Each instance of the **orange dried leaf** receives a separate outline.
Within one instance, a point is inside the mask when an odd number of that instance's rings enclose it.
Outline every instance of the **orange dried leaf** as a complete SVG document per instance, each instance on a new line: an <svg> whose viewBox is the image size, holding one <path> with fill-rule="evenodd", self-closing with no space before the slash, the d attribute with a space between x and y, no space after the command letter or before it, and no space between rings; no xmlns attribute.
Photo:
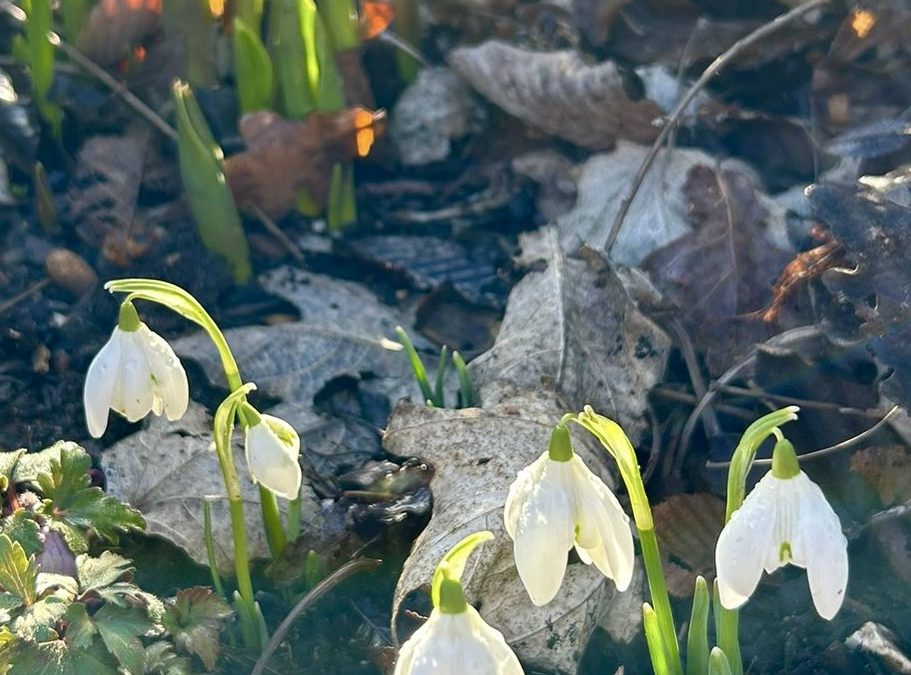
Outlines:
<svg viewBox="0 0 911 675"><path fill-rule="evenodd" d="M246 150L225 160L225 171L236 202L242 210L256 206L273 219L279 219L291 210L302 188L306 189L319 208L324 208L327 202L333 165L365 156L382 126L378 123L384 116L383 112L372 112L359 107L331 112L315 112L300 122L289 121L274 113L264 111L245 116L241 121L241 134L247 146Z"/></svg>
<svg viewBox="0 0 911 675"><path fill-rule="evenodd" d="M380 0L362 0L359 16L361 39L366 40L373 39L386 30L395 18L395 12L394 7L391 3Z"/></svg>

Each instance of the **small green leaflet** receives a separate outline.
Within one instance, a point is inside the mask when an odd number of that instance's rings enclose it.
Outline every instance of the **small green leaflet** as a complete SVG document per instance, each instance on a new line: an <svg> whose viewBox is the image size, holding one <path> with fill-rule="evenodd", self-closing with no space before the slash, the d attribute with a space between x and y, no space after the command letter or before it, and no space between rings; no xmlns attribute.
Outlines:
<svg viewBox="0 0 911 675"><path fill-rule="evenodd" d="M36 585L37 571L34 558L27 557L22 547L18 542L14 542L5 534L0 534L0 590L16 595L26 605L30 605L36 601Z"/></svg>

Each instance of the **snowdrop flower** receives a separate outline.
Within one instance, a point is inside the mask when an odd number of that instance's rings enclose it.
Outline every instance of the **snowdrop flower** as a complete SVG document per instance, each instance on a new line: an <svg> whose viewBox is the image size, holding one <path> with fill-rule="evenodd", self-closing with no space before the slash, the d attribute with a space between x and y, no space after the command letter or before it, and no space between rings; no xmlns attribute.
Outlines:
<svg viewBox="0 0 911 675"><path fill-rule="evenodd" d="M584 564L593 564L606 576L614 580L619 590L623 591L629 586L633 573L634 546L628 518L613 493L584 463L573 451L568 429L561 424L554 429L548 450L530 465L521 471L511 486L506 500L504 518L507 532L514 542L514 556L519 575L533 603L538 606L545 605L555 597L562 583L567 564L566 552L574 546Z"/></svg>
<svg viewBox="0 0 911 675"><path fill-rule="evenodd" d="M302 475L299 462L300 442L299 436L292 426L282 419L264 414L259 414L252 406L244 405L244 411L248 424L245 433L245 456L252 479L276 494L290 500L299 497Z"/></svg>
<svg viewBox="0 0 911 675"><path fill-rule="evenodd" d="M482 531L468 536L451 549L439 564L433 578L432 589L433 609L429 618L402 647L395 668L394 675L465 675L474 673L488 675L521 675L523 671L519 662L500 632L486 623L475 609L465 601L460 579L468 556L479 543L493 538L492 532Z"/></svg>
<svg viewBox="0 0 911 675"><path fill-rule="evenodd" d="M839 519L820 489L799 467L793 447L787 440L780 440L775 447L771 471L762 478L722 530L716 548L716 571L721 604L728 609L736 609L746 602L754 591L764 570L769 574L788 563L806 569L813 602L819 615L828 620L832 619L841 607L848 578L847 540L843 534Z"/></svg>
<svg viewBox="0 0 911 675"><path fill-rule="evenodd" d="M84 390L84 405L88 430L93 437L100 438L106 429L109 410L114 410L133 422L140 420L151 411L158 415L164 413L171 422L182 417L188 408L188 383L185 371L173 350L165 340L141 322L132 303L127 301L121 305L118 323L109 340L96 355L88 369Z"/></svg>

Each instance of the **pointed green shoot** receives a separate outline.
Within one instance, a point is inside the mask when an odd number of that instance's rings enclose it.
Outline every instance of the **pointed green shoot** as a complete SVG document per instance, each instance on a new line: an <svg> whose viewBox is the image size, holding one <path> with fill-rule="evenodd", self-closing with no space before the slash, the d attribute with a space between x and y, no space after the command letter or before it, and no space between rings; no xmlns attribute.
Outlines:
<svg viewBox="0 0 911 675"><path fill-rule="evenodd" d="M454 351L452 355L452 361L455 367L459 382L459 396L458 407L463 408L473 407L474 403L472 386L470 380L465 361L458 351Z"/></svg>
<svg viewBox="0 0 911 675"><path fill-rule="evenodd" d="M438 407L445 407L445 403L444 380L449 361L448 347L445 344L441 349L434 382L434 397Z"/></svg>
<svg viewBox="0 0 911 675"><path fill-rule="evenodd" d="M245 115L260 110L267 110L271 108L273 95L273 70L269 54L258 33L250 29L244 21L238 16L234 21L233 41L234 68L241 113Z"/></svg>
<svg viewBox="0 0 911 675"><path fill-rule="evenodd" d="M208 249L226 259L230 266L236 283L245 283L252 276L249 251L241 220L223 170L223 154L213 137L189 86L179 81L174 84L173 89L179 138L178 145L179 166L190 209L199 231L200 237Z"/></svg>
<svg viewBox="0 0 911 675"><path fill-rule="evenodd" d="M658 616L649 603L643 603L643 627L646 638L649 653L655 675L669 675L673 672L670 665L667 652L665 648L665 643L661 633Z"/></svg>
<svg viewBox="0 0 911 675"><path fill-rule="evenodd" d="M733 675L732 669L726 656L723 650L718 647L713 647L709 658L708 671L709 675Z"/></svg>
<svg viewBox="0 0 911 675"><path fill-rule="evenodd" d="M400 326L396 326L395 331L400 343L404 349L415 378L420 388L424 401L431 406L435 405L434 394L433 390L428 379L426 368L404 329Z"/></svg>
<svg viewBox="0 0 911 675"><path fill-rule="evenodd" d="M25 54L28 63L36 105L41 115L51 128L53 136L59 139L61 135L63 115L61 108L50 101L49 95L54 76L53 70L55 54L55 43L51 41L58 39L53 33L52 13L50 0L20 0L20 6L26 15L25 34L27 48Z"/></svg>
<svg viewBox="0 0 911 675"><path fill-rule="evenodd" d="M686 675L703 675L707 672L709 657L708 628L709 605L710 601L705 578L700 575L696 577L692 606L690 622L688 630L687 642Z"/></svg>
<svg viewBox="0 0 911 675"><path fill-rule="evenodd" d="M357 8L354 0L319 0L318 8L334 49L338 51L357 49L360 45L359 26Z"/></svg>

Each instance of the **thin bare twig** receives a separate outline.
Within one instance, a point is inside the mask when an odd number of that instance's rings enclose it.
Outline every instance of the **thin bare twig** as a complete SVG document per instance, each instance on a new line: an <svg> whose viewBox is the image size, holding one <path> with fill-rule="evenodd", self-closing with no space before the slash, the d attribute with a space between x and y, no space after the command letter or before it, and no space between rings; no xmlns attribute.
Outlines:
<svg viewBox="0 0 911 675"><path fill-rule="evenodd" d="M247 206L266 229L285 249L296 261L303 264L306 260L304 255L300 248L296 245L260 207L251 203L245 204Z"/></svg>
<svg viewBox="0 0 911 675"><path fill-rule="evenodd" d="M666 119L663 128L649 150L622 201L613 223L605 245L605 251L609 254L616 240L629 209L661 147L675 128L684 110L704 87L714 77L737 56L745 50L778 30L793 20L827 4L833 0L810 0L769 22L736 42L709 65L699 78L689 89Z"/></svg>
<svg viewBox="0 0 911 675"><path fill-rule="evenodd" d="M821 331L816 325L796 328L779 334L752 349L741 361L735 364L710 385L708 390L692 411L683 430L675 459L675 465L682 467L693 434L704 409L710 405L719 392L718 386L728 384L742 372L755 364L760 346L783 348L792 343L821 335Z"/></svg>
<svg viewBox="0 0 911 675"><path fill-rule="evenodd" d="M700 402L702 398L686 392L666 387L658 387L652 389L650 393L658 397L694 406ZM753 421L756 415L746 409L730 405L722 405L724 404L713 407L717 412L721 412L733 417Z"/></svg>
<svg viewBox="0 0 911 675"><path fill-rule="evenodd" d="M348 562L321 581L300 600L280 624L266 646L256 663L251 675L262 675L267 664L277 648L286 637L291 627L300 615L332 589L345 579L358 571L373 569L381 564L380 560L365 558L361 558Z"/></svg>
<svg viewBox="0 0 911 675"><path fill-rule="evenodd" d="M22 301L34 294L40 291L52 281L46 277L32 284L24 290L12 298L0 304L0 314L4 313Z"/></svg>
<svg viewBox="0 0 911 675"><path fill-rule="evenodd" d="M817 459L841 451L848 449L862 442L874 434L883 426L899 411L900 407L895 404L885 415L869 428L855 436L828 447L798 455L798 459L802 462ZM723 462L706 462L705 467L711 469L725 468L730 466L730 461ZM754 460L753 466L771 466L772 458Z"/></svg>
<svg viewBox="0 0 911 675"><path fill-rule="evenodd" d="M798 398L770 393L762 390L728 385L716 385L715 389L723 393L753 398L763 398L786 405L797 405L802 408L828 410L841 414L852 415L876 419L880 417L879 413L841 405L834 403L809 399Z"/></svg>
<svg viewBox="0 0 911 675"><path fill-rule="evenodd" d="M106 71L74 47L61 40L57 45L59 49L78 65L109 88L128 105L170 139L176 142L178 138L178 132L172 127L150 107L129 90L126 86L114 78Z"/></svg>

